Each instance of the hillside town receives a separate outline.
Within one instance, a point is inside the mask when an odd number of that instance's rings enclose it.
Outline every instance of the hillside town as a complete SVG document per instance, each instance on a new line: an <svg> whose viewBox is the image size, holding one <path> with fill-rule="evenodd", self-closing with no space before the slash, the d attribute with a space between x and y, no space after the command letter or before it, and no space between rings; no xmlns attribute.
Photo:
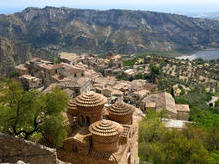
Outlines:
<svg viewBox="0 0 219 164"><path fill-rule="evenodd" d="M175 101L171 94L164 92L158 91L158 87L157 84L151 83L146 80L138 79L130 81L118 79L125 73L127 77L134 76L131 72L127 72L127 68L123 66L122 56L109 53L107 54L105 59L92 54L90 55L85 54L80 56L76 54L66 53L60 53L60 63L54 63L37 58L34 58L24 64L16 66L16 70L23 85L27 90L34 89L38 89L46 93L56 86L67 92L70 97L74 99L77 96L84 93L93 92L101 94L107 98L106 105L107 106L121 100L140 109L144 112L149 109L153 109L157 111L164 109L168 111L169 118L177 120L181 120L188 121L189 115L189 106L185 104L175 104ZM139 65L136 65L132 72L137 72ZM149 67L146 72L150 74ZM153 60L159 60L159 58L154 58Z"/></svg>
<svg viewBox="0 0 219 164"><path fill-rule="evenodd" d="M53 89L57 87L66 93L70 99L67 107L62 114L64 118L63 124L68 133L65 139L62 147L55 149L48 148L53 141L50 137L40 143L46 146L37 145L31 142L10 137L4 134L0 134L0 145L2 148L0 159L4 162L29 162L38 164L43 162L60 164L62 163L107 164L139 164L138 150L139 126L140 121L144 118L148 111L152 110L158 113L164 111L167 113L161 120L166 128L171 129L183 130L193 123L190 120L190 108L189 104L183 104L176 103L174 96L185 95L191 90L188 86L178 83L172 85L171 94L166 91L159 88L158 83L154 82L146 77L151 77L152 72L151 64L160 67L165 75L169 77L177 77L183 81L188 82L190 76L198 76L192 70L203 73L197 81L190 81L206 84L210 88L206 90L215 92L218 86L217 75L217 65L211 68L211 77L205 67L195 66L191 61L178 61L178 59L173 59L147 56L144 58L137 58L133 65L125 66L123 57L117 54L107 53L105 58L102 58L97 55L89 54L77 54L62 52L56 61L48 61L35 57L23 64L16 66L16 70L17 78L21 83L26 91L37 90L44 94L52 92ZM20 150L16 145L22 145L25 149ZM44 152L44 155L37 155L38 152ZM140 72L145 78L137 76ZM6 145L3 143L7 141L12 144ZM183 66L182 62L187 63L187 67ZM192 74L185 73L189 70ZM132 58L126 59L125 60L133 60ZM209 103L214 103L212 99ZM17 153L21 151L22 155ZM181 67L178 66L179 62ZM187 77L182 75L188 75Z"/></svg>
<svg viewBox="0 0 219 164"><path fill-rule="evenodd" d="M109 1L97 0L86 0L82 1L70 0L1 0L0 5L0 164L219 164L219 0L176 0L147 0L113 0Z"/></svg>
<svg viewBox="0 0 219 164"><path fill-rule="evenodd" d="M139 65L131 69L123 66L123 61L122 56L108 53L105 58L101 58L96 55L88 55L86 54L80 55L68 53L61 53L56 62L51 62L35 57L21 65L16 66L17 79L22 83L24 89L28 91L33 90L37 90L43 93L50 93L53 89L57 87L63 90L70 98L67 109L62 114L65 119L63 124L68 131L67 137L64 141L64 145L56 150L36 145L35 143L15 139L12 137L8 138L7 135L1 134L1 140L0 144L3 150L1 158L2 162L15 162L20 160L24 162L39 163L47 161L47 163L95 163L100 164L104 163L109 164L138 164L139 160L138 153L139 123L149 110L160 112L166 109L167 115L161 120L168 129L185 129L191 123L189 120L190 109L188 104L177 104L171 94L164 91L159 91L157 84L148 81L143 79L123 80L121 78L124 74L128 77L132 77L138 70ZM52 139L48 138L41 143L49 147L48 142ZM26 148L19 151L15 146L19 144ZM144 73L150 74L149 66ZM6 141L12 143L8 145L2 143ZM40 156L36 152L46 152ZM22 150L22 155L16 154Z"/></svg>
<svg viewBox="0 0 219 164"><path fill-rule="evenodd" d="M105 59L101 58L96 55L82 55L80 56L76 54L66 53L60 53L60 63L54 63L37 58L34 58L24 64L16 66L16 70L25 89L39 89L45 92L49 92L53 87L57 86L66 91L70 97L74 98L79 95L91 91L104 95L107 99L107 104L115 103L117 100L121 99L125 102L140 108L143 112L150 108L158 110L162 110L162 108L166 108L172 114L172 118L182 120L188 120L188 116L183 117L177 116L177 111L184 111L189 112L189 107L184 105L180 106L180 105L175 106L175 102L171 94L159 92L156 84L150 83L146 80L140 79L129 81L123 80L119 80L119 77L126 73L126 76L134 76L129 70L128 74L126 68L123 67L123 61L121 56L110 53L107 54ZM132 72L138 72L137 67ZM146 73L150 73L149 67ZM168 108L169 105L173 108Z"/></svg>

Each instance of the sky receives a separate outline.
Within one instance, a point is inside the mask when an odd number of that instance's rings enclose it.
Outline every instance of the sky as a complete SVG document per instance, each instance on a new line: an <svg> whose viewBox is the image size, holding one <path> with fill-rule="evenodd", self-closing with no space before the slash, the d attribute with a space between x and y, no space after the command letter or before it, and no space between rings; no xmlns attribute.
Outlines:
<svg viewBox="0 0 219 164"><path fill-rule="evenodd" d="M163 12L178 13L196 13L215 12L219 12L219 0L0 0L0 13L10 14L11 13L20 11L28 7L38 7L42 8L46 6L63 7L77 8L88 9L97 9L101 10L112 9L123 9L142 10L146 10Z"/></svg>

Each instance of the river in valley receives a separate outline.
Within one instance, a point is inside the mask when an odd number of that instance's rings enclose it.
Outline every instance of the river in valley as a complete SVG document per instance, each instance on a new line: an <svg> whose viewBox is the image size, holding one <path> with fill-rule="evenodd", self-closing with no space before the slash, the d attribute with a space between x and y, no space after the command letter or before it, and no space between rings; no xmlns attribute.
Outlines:
<svg viewBox="0 0 219 164"><path fill-rule="evenodd" d="M219 59L219 49L205 49L207 50L202 50L197 52L192 55L188 56L182 56L176 58L178 59L186 59L193 60L198 58L202 58L204 60L214 60Z"/></svg>

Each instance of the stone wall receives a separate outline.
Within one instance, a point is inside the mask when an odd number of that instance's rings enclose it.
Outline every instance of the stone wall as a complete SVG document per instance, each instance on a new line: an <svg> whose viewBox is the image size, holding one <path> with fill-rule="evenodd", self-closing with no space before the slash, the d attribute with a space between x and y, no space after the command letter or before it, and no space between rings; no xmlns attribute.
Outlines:
<svg viewBox="0 0 219 164"><path fill-rule="evenodd" d="M0 163L14 163L20 160L26 162L24 163L37 164L53 164L57 163L56 158L56 151L53 149L48 148L44 146L20 139L10 136L0 133Z"/></svg>
<svg viewBox="0 0 219 164"><path fill-rule="evenodd" d="M187 120L188 122L189 118L189 112L185 111L178 111L177 114L177 119L180 120Z"/></svg>
<svg viewBox="0 0 219 164"><path fill-rule="evenodd" d="M60 150L57 150L58 158L63 161L74 164L117 164L117 162L113 160L109 160L106 154L105 158L103 155L102 155L97 152L96 153L96 154L93 152L89 155L86 156L78 154L79 153L68 152L62 149L58 149ZM101 157L103 156L103 158ZM125 162L124 164L126 164Z"/></svg>

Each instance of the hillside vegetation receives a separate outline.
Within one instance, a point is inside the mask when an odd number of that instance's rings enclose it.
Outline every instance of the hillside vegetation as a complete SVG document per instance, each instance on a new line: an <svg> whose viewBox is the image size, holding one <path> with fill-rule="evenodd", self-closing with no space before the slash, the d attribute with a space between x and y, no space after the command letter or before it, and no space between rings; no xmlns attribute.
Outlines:
<svg viewBox="0 0 219 164"><path fill-rule="evenodd" d="M198 121L186 129L180 130L173 129L171 131L166 128L160 120L163 114L161 113L157 113L150 111L140 124L139 145L139 151L140 163L153 163L157 164L161 163L176 164L174 163L187 164L199 163L202 164L214 164L218 163L219 159L219 146L218 142L219 138L219 131L217 126L208 126L206 129L202 126L197 126ZM208 118L209 121L212 118Z"/></svg>

